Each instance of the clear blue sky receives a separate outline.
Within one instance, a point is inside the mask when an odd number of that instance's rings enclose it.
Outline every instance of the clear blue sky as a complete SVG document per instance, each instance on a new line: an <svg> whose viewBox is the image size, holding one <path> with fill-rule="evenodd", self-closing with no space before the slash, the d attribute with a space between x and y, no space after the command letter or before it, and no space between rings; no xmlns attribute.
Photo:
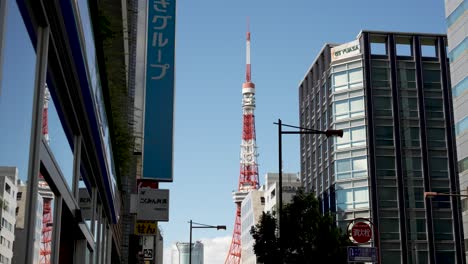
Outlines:
<svg viewBox="0 0 468 264"><path fill-rule="evenodd" d="M362 29L377 30L445 33L444 6L442 0L395 0L317 1L305 0L283 1L259 1L179 0L177 17L175 145L174 182L161 187L171 189L170 222L162 224L166 247L176 241L189 241L189 220L208 224L229 226L227 231L194 229L194 238L232 235L235 209L231 194L237 187L241 136L241 86L244 80L245 64L245 42L246 18L250 17L252 37L252 78L256 86L256 126L258 150L260 155L258 159L261 183L266 172L277 172L277 128L273 124L279 117L287 124L298 124L298 85L325 42L340 43L352 41ZM299 154L299 137L287 134L284 138L284 171L295 172L300 171Z"/></svg>

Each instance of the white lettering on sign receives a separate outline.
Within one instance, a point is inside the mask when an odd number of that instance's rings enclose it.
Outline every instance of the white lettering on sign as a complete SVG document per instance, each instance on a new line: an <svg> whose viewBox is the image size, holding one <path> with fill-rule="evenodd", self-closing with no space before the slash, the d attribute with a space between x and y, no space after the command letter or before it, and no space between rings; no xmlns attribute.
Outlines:
<svg viewBox="0 0 468 264"><path fill-rule="evenodd" d="M171 67L171 65L163 62L163 48L166 47L169 42L168 38L164 37L163 32L167 27L170 21L170 20L174 19L173 16L161 14L167 12L170 2L163 0L153 0L152 3L152 7L156 13L150 19L151 23L150 27L155 31L152 32L151 43L151 47L155 49L155 53L152 57L149 64L150 67L156 69L158 74L151 75L151 80L159 80L163 79L166 75L167 70Z"/></svg>

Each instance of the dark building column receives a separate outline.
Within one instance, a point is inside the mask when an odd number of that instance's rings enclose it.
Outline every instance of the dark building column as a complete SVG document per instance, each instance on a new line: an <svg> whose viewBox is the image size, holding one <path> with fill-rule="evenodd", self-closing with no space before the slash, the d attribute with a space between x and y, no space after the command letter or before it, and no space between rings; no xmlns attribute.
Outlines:
<svg viewBox="0 0 468 264"><path fill-rule="evenodd" d="M361 48L363 46L364 66L364 76L365 98L366 107L365 108L367 120L367 130L368 160L368 170L369 174L368 176L369 182L371 215L373 223L378 233L379 231L379 225L377 191L376 167L375 148L374 140L375 138L374 127L373 110L371 82L371 59L370 40L369 33L364 32L360 41ZM378 248L379 259L381 258L380 239L379 234L374 235L375 244Z"/></svg>
<svg viewBox="0 0 468 264"><path fill-rule="evenodd" d="M418 97L418 102L420 118L421 147L423 179L424 179L424 192L431 192L429 171L428 156L428 150L426 130L426 121L425 106L423 88L423 73L422 66L421 47L419 37L415 36L413 39L413 51L416 69L416 85ZM434 239L433 222L432 203L427 201L427 199L425 200L426 210L426 225L427 235L429 250L429 263L435 263L435 248Z"/></svg>
<svg viewBox="0 0 468 264"><path fill-rule="evenodd" d="M408 263L408 253L407 246L408 248L406 221L406 211L404 190L405 190L402 167L402 158L400 128L400 108L399 103L400 99L399 95L397 77L397 59L394 35L390 33L387 43L388 57L390 64L390 85L392 92L393 123L394 129L394 145L395 149L396 173L398 197L400 232L402 259L402 263L404 264Z"/></svg>

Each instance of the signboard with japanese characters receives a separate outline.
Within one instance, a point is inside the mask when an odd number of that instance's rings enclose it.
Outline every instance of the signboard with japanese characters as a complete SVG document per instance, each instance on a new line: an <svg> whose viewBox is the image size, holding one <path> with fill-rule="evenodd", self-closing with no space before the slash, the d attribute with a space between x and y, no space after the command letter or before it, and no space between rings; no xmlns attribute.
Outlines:
<svg viewBox="0 0 468 264"><path fill-rule="evenodd" d="M348 245L347 252L348 263L355 262L377 262L377 251L375 247L363 247L353 246L349 246Z"/></svg>
<svg viewBox="0 0 468 264"><path fill-rule="evenodd" d="M361 54L359 40L356 40L339 46L333 47L331 50L331 62L337 61L343 59L355 56Z"/></svg>
<svg viewBox="0 0 468 264"><path fill-rule="evenodd" d="M92 218L92 201L88 191L87 188L79 188L79 205L83 219L87 220L91 220Z"/></svg>
<svg viewBox="0 0 468 264"><path fill-rule="evenodd" d="M353 226L351 230L351 234L353 239L358 243L365 243L369 241L372 237L372 230L369 224L362 222L356 222Z"/></svg>
<svg viewBox="0 0 468 264"><path fill-rule="evenodd" d="M154 236L143 236L142 239L142 247L143 259L146 260L152 260L154 256Z"/></svg>
<svg viewBox="0 0 468 264"><path fill-rule="evenodd" d="M138 235L156 235L157 233L157 226L156 221L144 220L137 220L135 224L135 234Z"/></svg>
<svg viewBox="0 0 468 264"><path fill-rule="evenodd" d="M137 220L142 220L161 221L165 222L169 221L169 190L165 189L153 189L145 188L139 190L137 212Z"/></svg>
<svg viewBox="0 0 468 264"><path fill-rule="evenodd" d="M146 52L145 108L144 115L143 162L143 167L142 178L168 182L173 182L173 148L174 114L175 72L175 33L176 11L176 0L150 0L148 4L147 39Z"/></svg>

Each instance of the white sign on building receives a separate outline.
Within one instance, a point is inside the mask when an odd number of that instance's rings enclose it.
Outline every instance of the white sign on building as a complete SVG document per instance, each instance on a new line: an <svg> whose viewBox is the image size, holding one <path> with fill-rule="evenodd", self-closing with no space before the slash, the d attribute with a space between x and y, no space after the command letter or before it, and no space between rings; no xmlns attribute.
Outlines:
<svg viewBox="0 0 468 264"><path fill-rule="evenodd" d="M343 59L355 56L361 54L359 40L354 40L356 41L349 42L339 46L333 47L331 50L331 62L337 61Z"/></svg>
<svg viewBox="0 0 468 264"><path fill-rule="evenodd" d="M169 219L169 189L146 189L140 189L139 192L137 210L137 220L150 220L167 222Z"/></svg>

